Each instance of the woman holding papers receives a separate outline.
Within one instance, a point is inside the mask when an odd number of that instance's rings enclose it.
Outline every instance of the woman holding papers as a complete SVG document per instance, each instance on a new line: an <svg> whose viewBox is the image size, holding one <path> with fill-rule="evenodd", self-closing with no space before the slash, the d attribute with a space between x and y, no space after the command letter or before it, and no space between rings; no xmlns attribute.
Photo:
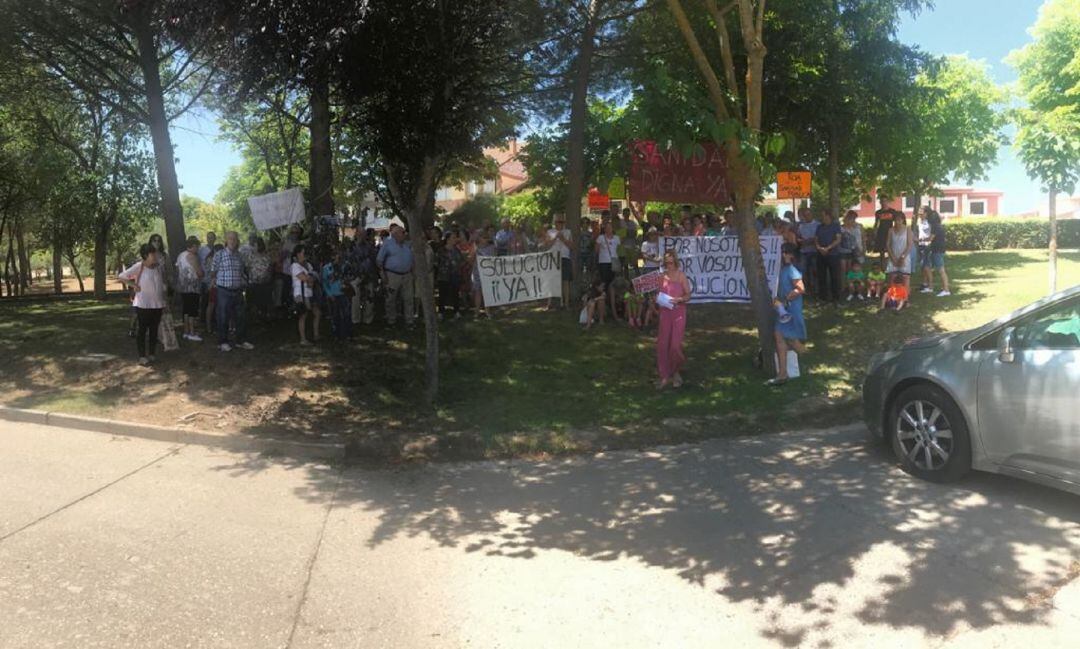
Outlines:
<svg viewBox="0 0 1080 649"><path fill-rule="evenodd" d="M677 256L674 251L666 251L663 256L663 274L660 290L657 294L656 303L659 307L660 319L657 341L657 359L659 378L657 389L661 390L671 383L676 389L683 384L680 370L685 360L683 349L683 340L686 322L686 304L691 298L691 288L689 280L680 268Z"/></svg>
<svg viewBox="0 0 1080 649"><path fill-rule="evenodd" d="M789 380L787 358L789 349L799 354L805 353L806 349L804 343L807 338L806 326L803 314L803 295L805 291L802 275L794 263L798 249L795 244L783 243L781 255L783 264L779 277L777 294L774 303L779 315L774 333L778 360L778 372L776 377L767 381L765 385L776 386L782 385Z"/></svg>

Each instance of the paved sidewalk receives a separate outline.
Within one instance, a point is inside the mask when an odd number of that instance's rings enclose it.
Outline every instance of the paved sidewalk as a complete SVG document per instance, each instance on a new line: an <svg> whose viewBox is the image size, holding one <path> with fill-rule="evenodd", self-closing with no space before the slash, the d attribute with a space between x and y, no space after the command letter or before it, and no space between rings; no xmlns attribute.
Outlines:
<svg viewBox="0 0 1080 649"><path fill-rule="evenodd" d="M998 476L978 475L953 488L916 482L894 468L883 451L867 445L857 427L825 432L794 433L546 463L477 463L382 471L337 467L0 421L0 647L617 647L868 646L1074 647L1080 627L1080 498Z"/></svg>

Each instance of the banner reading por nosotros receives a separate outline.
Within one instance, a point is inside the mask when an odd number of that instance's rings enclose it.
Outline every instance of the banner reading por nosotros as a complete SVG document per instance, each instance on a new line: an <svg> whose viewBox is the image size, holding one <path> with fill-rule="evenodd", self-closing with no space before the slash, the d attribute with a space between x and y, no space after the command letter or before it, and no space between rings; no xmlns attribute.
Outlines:
<svg viewBox="0 0 1080 649"><path fill-rule="evenodd" d="M477 256L477 263L485 306L498 306L541 299L561 297L562 290L561 271L562 256L557 250L539 253L499 257L485 256Z"/></svg>
<svg viewBox="0 0 1080 649"><path fill-rule="evenodd" d="M690 280L692 291L691 303L726 302L749 302L750 296L738 241L736 236L718 236L714 237L660 237L661 256L668 250L674 250L679 258L681 268ZM782 237L768 235L759 238L769 287L775 289L781 263L780 252Z"/></svg>

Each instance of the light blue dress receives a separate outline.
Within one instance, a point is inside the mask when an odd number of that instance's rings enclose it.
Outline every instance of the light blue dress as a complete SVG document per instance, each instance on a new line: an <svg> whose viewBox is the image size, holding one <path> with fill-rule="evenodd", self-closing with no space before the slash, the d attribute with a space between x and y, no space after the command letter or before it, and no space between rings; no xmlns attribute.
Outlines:
<svg viewBox="0 0 1080 649"><path fill-rule="evenodd" d="M791 317L790 321L783 323L776 321L776 331L780 333L783 338L803 341L807 339L806 327L803 312L803 296L800 295L786 304L786 308ZM779 283L778 298L782 300L794 289L795 282L802 279L802 274L793 263L782 267L779 276Z"/></svg>

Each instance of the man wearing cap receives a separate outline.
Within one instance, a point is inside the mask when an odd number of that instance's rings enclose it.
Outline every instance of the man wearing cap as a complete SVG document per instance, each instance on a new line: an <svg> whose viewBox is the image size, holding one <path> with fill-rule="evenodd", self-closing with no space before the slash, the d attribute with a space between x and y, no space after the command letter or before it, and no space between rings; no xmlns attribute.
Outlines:
<svg viewBox="0 0 1080 649"><path fill-rule="evenodd" d="M387 323L393 326L397 319L399 298L402 303L406 325L412 328L414 319L413 304L413 279L414 259L410 244L405 241L405 229L394 223L390 228L390 236L379 248L376 263L383 276L383 282L386 289L386 302L385 307Z"/></svg>

